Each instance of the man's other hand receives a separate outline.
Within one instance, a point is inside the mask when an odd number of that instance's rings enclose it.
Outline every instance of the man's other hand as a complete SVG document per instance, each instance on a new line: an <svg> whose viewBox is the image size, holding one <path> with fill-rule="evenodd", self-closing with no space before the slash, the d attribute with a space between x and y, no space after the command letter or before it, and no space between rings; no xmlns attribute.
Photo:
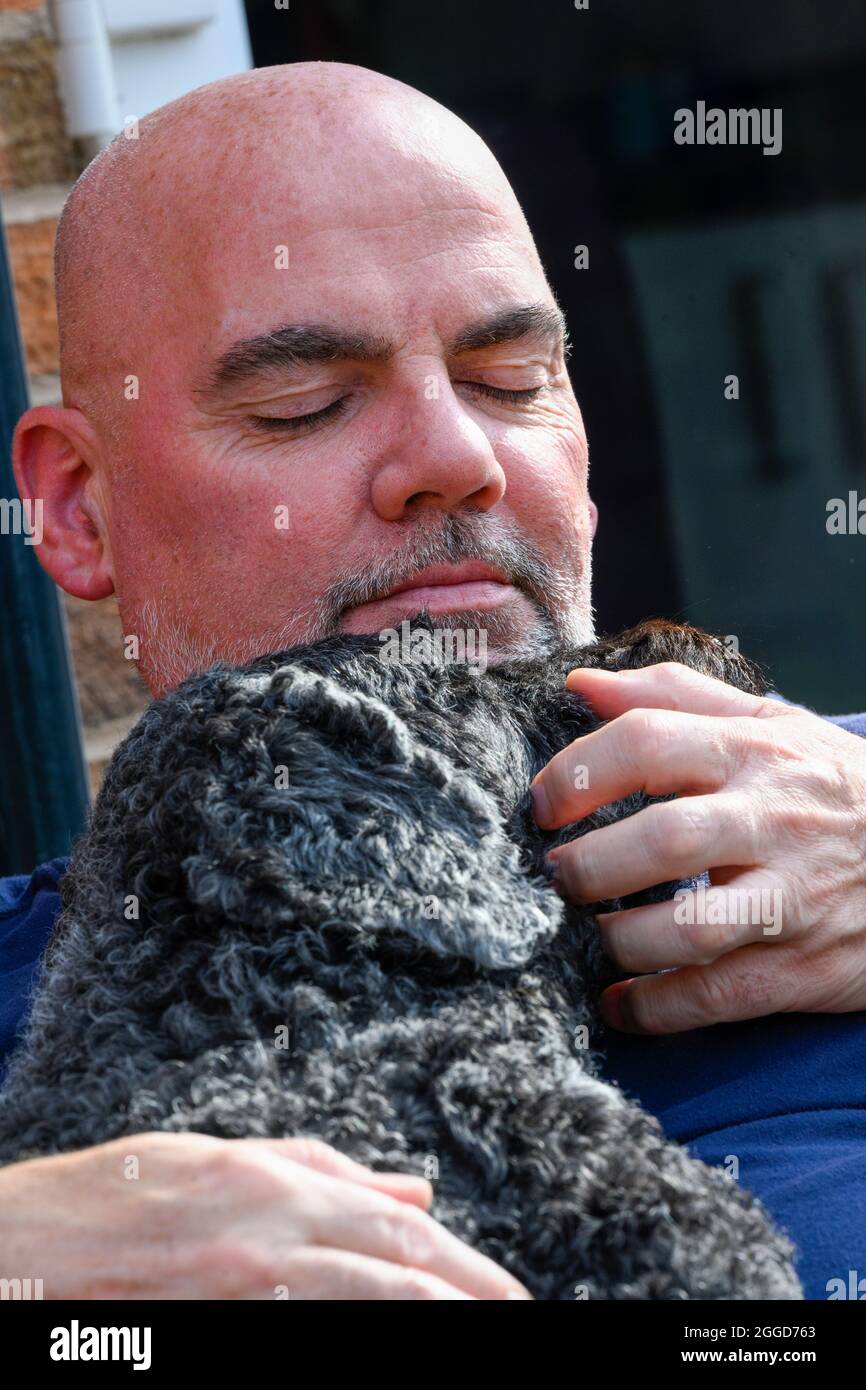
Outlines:
<svg viewBox="0 0 866 1390"><path fill-rule="evenodd" d="M551 853L562 894L571 901L590 903L623 896L670 880L685 881L709 871L711 889L664 903L598 915L602 939L617 966L636 977L610 987L601 998L608 1024L635 1033L668 1033L779 1012L844 1012L866 1008L866 742L813 714L740 691L674 662L615 673L583 668L569 673L567 687L583 696L606 724L556 755L532 783L538 824L551 830L579 820L597 808L639 790L655 796L677 794L675 800L655 804L612 826L597 829Z"/></svg>
<svg viewBox="0 0 866 1390"><path fill-rule="evenodd" d="M46 1299L206 1299L439 1300L529 1298L522 1286L487 1258L462 1243L426 1213L433 1194L425 1179L368 1170L317 1140L217 1139L195 1134L148 1133L61 1156L34 1159L0 1168L0 1278L41 1278Z"/></svg>

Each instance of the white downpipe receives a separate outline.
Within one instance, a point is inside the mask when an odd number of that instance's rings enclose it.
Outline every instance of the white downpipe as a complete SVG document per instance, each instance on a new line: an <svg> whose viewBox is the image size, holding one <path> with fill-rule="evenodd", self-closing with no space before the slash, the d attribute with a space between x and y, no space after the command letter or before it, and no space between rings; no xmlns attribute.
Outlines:
<svg viewBox="0 0 866 1390"><path fill-rule="evenodd" d="M61 92L70 136L83 142L88 154L93 156L119 132L120 121L111 52L103 11L98 0L53 0L54 23L59 42L58 59Z"/></svg>

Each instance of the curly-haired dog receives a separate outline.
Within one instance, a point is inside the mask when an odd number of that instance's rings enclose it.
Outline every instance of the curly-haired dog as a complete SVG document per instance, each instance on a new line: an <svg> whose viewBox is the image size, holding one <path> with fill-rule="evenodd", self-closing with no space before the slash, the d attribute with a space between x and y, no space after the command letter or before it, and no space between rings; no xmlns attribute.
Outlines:
<svg viewBox="0 0 866 1390"><path fill-rule="evenodd" d="M0 1103L0 1161L60 1151L146 1130L193 1130L224 1137L316 1135L372 1168L437 1173L433 1213L452 1231L506 1267L541 1299L740 1299L801 1297L788 1243L744 1189L663 1137L657 1122L597 1075L599 1020L595 1006L600 986L614 977L598 944L592 909L565 906L544 875L546 849L644 805L637 796L552 836L538 830L531 813L527 784L556 751L597 725L584 703L563 689L564 672L577 663L617 668L675 658L749 689L760 689L755 670L703 633L656 623L551 663L522 663L488 670L384 662L376 639L345 636L191 679L150 708L116 753L63 885L63 911L49 950L27 1033L13 1060Z"/></svg>

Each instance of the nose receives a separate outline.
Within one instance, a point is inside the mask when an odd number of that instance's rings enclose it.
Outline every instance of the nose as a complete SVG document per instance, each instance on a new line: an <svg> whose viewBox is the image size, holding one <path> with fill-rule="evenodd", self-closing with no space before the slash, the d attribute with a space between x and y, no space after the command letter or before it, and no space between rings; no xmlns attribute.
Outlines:
<svg viewBox="0 0 866 1390"><path fill-rule="evenodd" d="M485 432L463 407L447 381L439 384L438 399L427 399L425 390L411 391L404 399L396 440L381 455L371 486L373 507L381 518L388 521L404 520L426 508L452 512L464 505L486 511L496 505L506 491L506 478Z"/></svg>

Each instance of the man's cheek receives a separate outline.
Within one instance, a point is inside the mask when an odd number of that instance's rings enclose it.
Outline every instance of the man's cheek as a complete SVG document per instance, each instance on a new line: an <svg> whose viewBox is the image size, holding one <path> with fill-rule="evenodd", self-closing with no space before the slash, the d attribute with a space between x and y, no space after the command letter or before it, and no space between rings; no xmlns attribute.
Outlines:
<svg viewBox="0 0 866 1390"><path fill-rule="evenodd" d="M509 486L518 486L524 479L533 485L546 485L554 478L555 484L550 496L568 495L585 491L588 471L588 449L580 420L557 405L538 406L530 420L506 429L496 442L496 454L509 479Z"/></svg>
<svg viewBox="0 0 866 1390"><path fill-rule="evenodd" d="M573 442L561 432L551 431L536 432L522 431L519 439L513 437L497 452L507 480L505 505L537 539L568 536L571 544L575 537L585 536L588 545L592 535L587 486L586 467L576 455Z"/></svg>

